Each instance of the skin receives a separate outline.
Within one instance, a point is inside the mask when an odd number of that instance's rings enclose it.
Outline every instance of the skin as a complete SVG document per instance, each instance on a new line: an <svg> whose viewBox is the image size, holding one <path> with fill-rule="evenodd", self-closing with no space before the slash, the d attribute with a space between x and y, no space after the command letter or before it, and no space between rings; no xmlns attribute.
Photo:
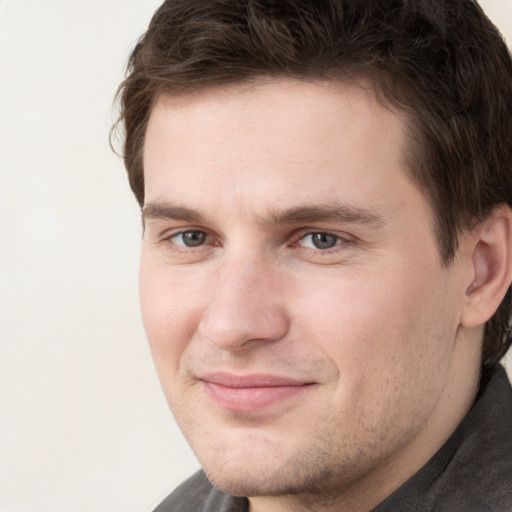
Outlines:
<svg viewBox="0 0 512 512"><path fill-rule="evenodd" d="M371 91L349 83L317 83L282 79L263 81L253 86L233 86L211 89L178 98L160 97L153 107L146 136L144 231L140 276L141 303L145 327L159 377L174 416L210 479L225 492L250 497L250 511L366 511L377 505L428 461L455 429L473 402L479 373L483 315L471 316L474 291L488 275L485 258L474 258L480 234L463 235L455 261L447 266L440 259L428 204L408 175L404 121L400 114L380 105Z"/></svg>

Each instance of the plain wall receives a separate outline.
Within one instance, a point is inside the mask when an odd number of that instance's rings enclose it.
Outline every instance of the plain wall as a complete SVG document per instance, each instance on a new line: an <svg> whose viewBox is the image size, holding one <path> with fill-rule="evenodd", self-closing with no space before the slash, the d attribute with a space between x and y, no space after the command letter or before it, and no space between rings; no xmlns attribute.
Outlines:
<svg viewBox="0 0 512 512"><path fill-rule="evenodd" d="M113 119L111 104L114 91L121 80L126 58L160 1L151 0L0 0L0 512L149 512L175 485L199 467L174 423L157 382L141 324L137 294L137 272L141 233L138 207L129 189L122 163L108 148L108 131ZM512 0L488 0L481 3L512 41Z"/></svg>

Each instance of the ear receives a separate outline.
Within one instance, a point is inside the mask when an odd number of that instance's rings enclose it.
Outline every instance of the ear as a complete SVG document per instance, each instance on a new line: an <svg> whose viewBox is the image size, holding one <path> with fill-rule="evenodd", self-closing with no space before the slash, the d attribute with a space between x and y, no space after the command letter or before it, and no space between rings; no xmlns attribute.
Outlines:
<svg viewBox="0 0 512 512"><path fill-rule="evenodd" d="M507 205L501 205L494 210L491 215L477 225L471 233L468 240L472 245L472 267L473 279L468 285L466 292L466 298L461 317L461 326L472 327L482 325L489 320L496 311L512 281L512 211Z"/></svg>

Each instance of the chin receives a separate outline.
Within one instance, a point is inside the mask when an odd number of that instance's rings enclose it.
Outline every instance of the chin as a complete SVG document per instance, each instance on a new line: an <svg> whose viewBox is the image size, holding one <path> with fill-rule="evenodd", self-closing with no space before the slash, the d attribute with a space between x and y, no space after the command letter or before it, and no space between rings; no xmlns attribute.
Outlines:
<svg viewBox="0 0 512 512"><path fill-rule="evenodd" d="M249 465L244 472L230 473L222 473L217 470L213 472L205 471L212 484L225 493L235 496L251 497L264 496L273 496L293 494L297 493L296 486L291 485L281 479L277 481L269 474L255 474Z"/></svg>
<svg viewBox="0 0 512 512"><path fill-rule="evenodd" d="M225 457L204 458L198 457L204 471L212 484L222 491L228 494L247 497L258 496L273 496L287 493L290 488L290 483L295 479L289 473L290 463L288 470L285 465L277 471L274 463L266 457L257 456L253 453L246 453L230 459Z"/></svg>
<svg viewBox="0 0 512 512"><path fill-rule="evenodd" d="M273 462L267 458L257 461L257 457L247 455L236 462L225 460L221 462L217 460L210 464L202 462L203 468L210 481L223 492L236 496L252 497L271 496L315 496L319 499L335 500L344 483L353 479L353 472L341 460L324 465L317 459L310 457L303 459L297 456L278 462ZM332 497L333 489L336 495Z"/></svg>
<svg viewBox="0 0 512 512"><path fill-rule="evenodd" d="M220 475L217 473L211 474L207 472L205 473L213 485L225 493L235 496L244 497L249 497L267 495L267 493L258 482L254 481L254 475L246 475L246 478L241 478L240 475L235 476L229 475Z"/></svg>

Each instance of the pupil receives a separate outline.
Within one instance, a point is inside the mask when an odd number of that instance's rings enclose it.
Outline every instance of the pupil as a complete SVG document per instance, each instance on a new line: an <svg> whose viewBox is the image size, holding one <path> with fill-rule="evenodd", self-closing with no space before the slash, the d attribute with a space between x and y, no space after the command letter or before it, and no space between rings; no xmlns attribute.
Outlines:
<svg viewBox="0 0 512 512"><path fill-rule="evenodd" d="M203 244L206 237L206 233L199 231L189 231L182 234L184 244L189 247L195 247Z"/></svg>
<svg viewBox="0 0 512 512"><path fill-rule="evenodd" d="M337 237L326 233L315 233L312 237L312 241L316 248L321 249L327 249L331 248L335 246L337 242Z"/></svg>

